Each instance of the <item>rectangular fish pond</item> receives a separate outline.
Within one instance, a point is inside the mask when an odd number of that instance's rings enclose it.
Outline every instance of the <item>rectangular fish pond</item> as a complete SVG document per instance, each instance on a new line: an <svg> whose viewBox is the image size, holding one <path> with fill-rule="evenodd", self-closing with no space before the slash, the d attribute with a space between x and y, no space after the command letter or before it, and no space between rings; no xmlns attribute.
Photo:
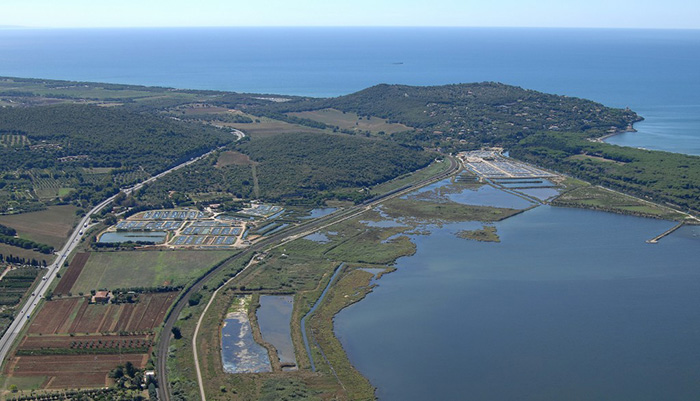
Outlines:
<svg viewBox="0 0 700 401"><path fill-rule="evenodd" d="M111 243L134 242L149 242L160 243L164 242L167 236L167 233L163 231L154 231L152 232L108 232L101 235L98 242L103 243Z"/></svg>

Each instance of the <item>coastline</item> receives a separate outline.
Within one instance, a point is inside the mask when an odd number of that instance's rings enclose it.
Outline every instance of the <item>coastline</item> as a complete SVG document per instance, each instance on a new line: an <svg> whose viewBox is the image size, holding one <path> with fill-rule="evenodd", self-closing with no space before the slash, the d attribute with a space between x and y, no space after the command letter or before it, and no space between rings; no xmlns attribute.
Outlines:
<svg viewBox="0 0 700 401"><path fill-rule="evenodd" d="M618 130L614 132L609 133L599 137L591 139L593 142L606 143L605 141L610 138L619 135L626 133L635 133L639 131L635 128L634 129L634 125L638 122L644 121L646 118L639 116L639 119L633 122L624 130Z"/></svg>

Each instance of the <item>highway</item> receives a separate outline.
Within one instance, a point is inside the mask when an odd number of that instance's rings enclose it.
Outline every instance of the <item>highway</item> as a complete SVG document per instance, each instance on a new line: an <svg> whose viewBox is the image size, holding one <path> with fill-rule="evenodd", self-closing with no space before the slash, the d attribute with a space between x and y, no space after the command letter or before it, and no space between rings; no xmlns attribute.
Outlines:
<svg viewBox="0 0 700 401"><path fill-rule="evenodd" d="M248 257L253 253L276 247L293 240L310 234L318 230L356 216L391 198L411 192L417 189L448 177L460 170L460 164L454 157L446 157L450 164L449 169L432 177L373 198L363 203L299 225L260 239L244 251L232 256L218 267L201 277L192 285L188 287L172 308L166 318L156 347L156 369L159 385L158 389L159 401L170 401L170 390L167 375L167 360L171 337L171 331L180 314L186 305L190 295L198 291L214 276L220 271L228 266L231 262ZM200 378L199 387L203 394L203 384ZM202 374L197 372L199 378Z"/></svg>
<svg viewBox="0 0 700 401"><path fill-rule="evenodd" d="M39 285L28 298L3 336L0 340L0 361L4 361L10 350L13 344L17 339L24 326L28 323L32 314L38 306L39 303L51 286L63 264L79 244L81 238L94 224L90 225L90 216L94 214L98 213L108 205L113 202L118 194L103 201L90 210L79 222L69 237L62 249L58 253L57 259L47 267L47 271ZM124 188L122 192L129 194L158 179L170 173L193 163L209 155L218 149L213 150L167 170L129 188Z"/></svg>

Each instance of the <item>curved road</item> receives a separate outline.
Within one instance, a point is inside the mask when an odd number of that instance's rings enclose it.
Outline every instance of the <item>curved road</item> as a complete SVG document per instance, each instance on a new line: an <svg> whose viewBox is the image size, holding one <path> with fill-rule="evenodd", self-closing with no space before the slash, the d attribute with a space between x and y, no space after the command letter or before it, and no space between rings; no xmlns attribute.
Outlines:
<svg viewBox="0 0 700 401"><path fill-rule="evenodd" d="M171 331L178 317L186 305L190 295L200 290L206 282L232 262L247 256L254 252L259 252L269 247L275 247L301 237L305 236L325 227L353 217L362 213L391 198L402 195L452 175L459 170L460 164L454 157L447 157L451 167L446 171L413 184L374 198L362 204L354 206L277 233L259 240L244 251L230 257L218 267L201 277L183 293L171 310L163 326L156 350L156 369L159 383L158 392L160 401L170 401L170 393L169 382L167 378L167 359L171 336Z"/></svg>
<svg viewBox="0 0 700 401"><path fill-rule="evenodd" d="M92 227L90 224L90 216L99 212L112 202L118 194L105 200L97 205L85 214L69 237L66 243L58 253L58 257L52 264L47 267L47 272L38 286L22 307L16 317L0 340L0 365L2 365L13 344L18 337L24 326L30 319L31 315L38 306L39 302L44 296L50 287L61 267L80 242L80 238L84 235L85 231ZM209 155L218 149L215 149L181 164L171 168L129 188L124 188L122 192L129 194L158 179L170 173L195 162Z"/></svg>

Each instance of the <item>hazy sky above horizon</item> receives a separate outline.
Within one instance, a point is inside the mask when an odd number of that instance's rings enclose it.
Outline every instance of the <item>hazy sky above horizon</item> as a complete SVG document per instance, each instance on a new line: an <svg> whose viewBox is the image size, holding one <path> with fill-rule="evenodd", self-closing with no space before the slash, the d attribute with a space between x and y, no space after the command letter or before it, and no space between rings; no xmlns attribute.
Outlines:
<svg viewBox="0 0 700 401"><path fill-rule="evenodd" d="M463 26L486 27L563 27L700 29L700 2L696 0L586 0L334 0L259 0L255 1L203 0L196 2L181 0L127 0L113 1L91 0L1 0L0 5L0 26L47 27L134 27L253 26Z"/></svg>

